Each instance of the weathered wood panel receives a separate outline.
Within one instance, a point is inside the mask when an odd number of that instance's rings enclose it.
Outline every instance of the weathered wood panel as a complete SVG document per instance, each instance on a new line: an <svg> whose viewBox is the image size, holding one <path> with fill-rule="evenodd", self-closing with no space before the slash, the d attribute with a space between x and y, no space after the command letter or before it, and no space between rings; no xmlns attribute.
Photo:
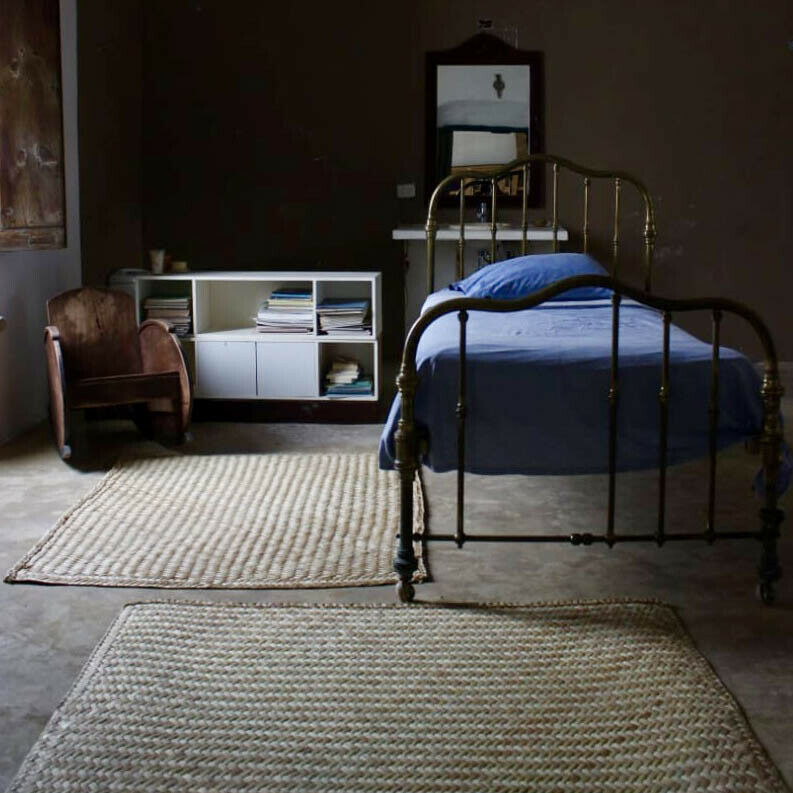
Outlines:
<svg viewBox="0 0 793 793"><path fill-rule="evenodd" d="M0 249L63 247L65 243L65 215L60 57L59 0L0 0Z"/></svg>

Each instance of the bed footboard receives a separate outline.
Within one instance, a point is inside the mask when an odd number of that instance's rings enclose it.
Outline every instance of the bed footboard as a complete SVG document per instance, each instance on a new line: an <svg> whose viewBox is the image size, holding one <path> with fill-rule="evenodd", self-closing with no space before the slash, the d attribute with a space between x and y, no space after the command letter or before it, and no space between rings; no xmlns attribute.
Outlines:
<svg viewBox="0 0 793 793"><path fill-rule="evenodd" d="M411 579L417 567L413 544L413 480L421 463L414 412L415 395L419 383L415 359L419 340L426 329L441 316L457 312L460 322L458 398L456 406L458 455L457 481L457 527L454 535L426 534L425 541L453 541L460 547L466 542L568 542L576 546L603 542L610 547L625 542L655 542L659 547L670 541L703 541L710 544L723 539L756 539L762 546L756 589L765 604L774 601L774 583L782 576L776 546L784 514L778 507L782 434L779 415L782 392L774 341L760 316L739 302L718 298L688 299L664 299L635 289L608 276L588 275L564 279L536 293L514 301L463 297L449 300L430 309L415 322L408 335L397 380L402 410L395 436L396 453L395 466L401 478L401 508L399 541L394 566L399 578L397 589L400 599L407 602L415 596ZM608 394L608 502L604 533L578 533L567 535L467 535L464 529L464 493L466 402L466 327L469 311L510 312L533 308L561 293L579 287L603 287L613 290L611 368ZM623 296L663 312L661 383L658 395L659 418L658 503L656 530L652 534L619 534L615 531L617 436L619 401L619 326L620 306ZM725 313L739 316L753 328L764 350L765 367L762 388L763 419L761 441L763 452L764 505L760 511L760 527L756 530L717 530L714 519L719 407L719 360L721 319ZM668 532L666 526L667 431L669 395L669 330L674 312L709 311L712 318L712 355L709 409L709 458L707 518L704 530L696 533Z"/></svg>

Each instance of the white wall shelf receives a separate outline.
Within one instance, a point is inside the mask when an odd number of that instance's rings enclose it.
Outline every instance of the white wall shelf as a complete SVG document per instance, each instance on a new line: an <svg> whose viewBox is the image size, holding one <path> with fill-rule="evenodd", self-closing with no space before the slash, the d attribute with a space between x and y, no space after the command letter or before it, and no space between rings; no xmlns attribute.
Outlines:
<svg viewBox="0 0 793 793"><path fill-rule="evenodd" d="M404 249L405 272L405 332L407 333L420 312L421 307L426 297L426 231L422 224L399 226L392 230L392 239L401 241ZM457 280L457 244L460 235L459 224L439 223L436 237L435 262L435 287L440 289ZM490 257L491 227L489 223L465 223L465 250L464 273L468 275L483 265L483 255ZM502 259L520 255L521 243L523 232L519 224L497 223L497 258ZM552 226L531 226L526 230L530 253L551 252L554 235ZM557 238L560 243L569 241L569 231L560 225L557 230Z"/></svg>
<svg viewBox="0 0 793 793"><path fill-rule="evenodd" d="M392 239L397 240L426 240L426 231L424 226L416 224L400 226L392 230ZM489 223L473 223L465 223L464 235L466 240L490 241L491 237L491 227ZM520 226L507 223L497 223L496 240L501 241L518 241L522 239L523 232ZM527 240L531 242L545 242L552 241L554 237L553 229L549 226L530 226L527 230ZM438 224L436 235L436 241L459 241L459 224ZM557 240L562 241L568 241L568 232L566 228L560 226L557 230Z"/></svg>
<svg viewBox="0 0 793 793"><path fill-rule="evenodd" d="M379 272L258 271L204 272L138 276L135 281L135 298L139 322L145 319L144 302L147 297L191 297L193 333L180 338L191 371L196 399L264 399L368 402L377 401L380 394L382 315L381 279ZM255 317L260 304L277 289L287 285L311 289L315 307L327 298L347 298L368 299L371 305L371 335L326 335L319 332L315 310L312 333L259 333L255 328ZM373 395L328 396L323 393L324 375L338 355L359 360L364 375L373 378Z"/></svg>

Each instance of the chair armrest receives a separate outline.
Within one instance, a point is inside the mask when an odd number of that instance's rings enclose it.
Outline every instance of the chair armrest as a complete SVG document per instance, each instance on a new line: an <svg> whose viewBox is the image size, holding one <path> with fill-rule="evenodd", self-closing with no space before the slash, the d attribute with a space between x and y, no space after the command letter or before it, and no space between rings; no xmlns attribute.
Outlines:
<svg viewBox="0 0 793 793"><path fill-rule="evenodd" d="M50 401L50 417L57 447L63 459L68 459L71 455L71 448L69 444L69 429L66 378L58 328L51 325L45 327L44 342Z"/></svg>
<svg viewBox="0 0 793 793"><path fill-rule="evenodd" d="M58 328L54 325L45 326L44 338L45 352L48 368L48 375L51 386L54 386L62 394L65 403L66 387L66 381L63 358L60 342L60 336Z"/></svg>
<svg viewBox="0 0 793 793"><path fill-rule="evenodd" d="M167 324L160 320L149 319L139 325L139 334L141 358L144 373L168 372L173 371L180 373L181 395L179 409L183 432L188 426L192 409L192 388L183 352L178 339L170 330Z"/></svg>
<svg viewBox="0 0 793 793"><path fill-rule="evenodd" d="M143 368L143 372L148 373L186 370L185 360L178 339L170 330L169 326L161 320L149 319L140 324L138 331Z"/></svg>
<svg viewBox="0 0 793 793"><path fill-rule="evenodd" d="M155 327L164 332L170 335L175 335L171 333L170 326L165 321L157 319L147 319L139 325L139 334L142 340L143 331L147 328L153 328Z"/></svg>

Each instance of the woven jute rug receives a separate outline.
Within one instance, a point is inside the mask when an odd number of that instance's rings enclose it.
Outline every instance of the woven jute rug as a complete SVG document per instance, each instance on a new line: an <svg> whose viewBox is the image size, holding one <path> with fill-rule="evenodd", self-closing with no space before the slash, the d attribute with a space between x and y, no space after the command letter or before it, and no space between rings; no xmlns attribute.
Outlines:
<svg viewBox="0 0 793 793"><path fill-rule="evenodd" d="M670 607L647 603L562 604L542 606L351 606L148 603L127 606L108 632L25 761L9 791L163 791L377 793L427 793L431 791L561 793L603 791L781 793L787 789L733 699L691 643Z"/></svg>
<svg viewBox="0 0 793 793"><path fill-rule="evenodd" d="M86 497L60 518L54 528L7 574L6 581L109 586L181 588L275 588L347 586L385 584L397 580L392 565L399 522L399 477L393 472L379 471L374 453L324 454L167 456L121 461ZM423 532L424 516L421 486L416 478L414 531ZM415 580L423 580L426 570L422 561Z"/></svg>

